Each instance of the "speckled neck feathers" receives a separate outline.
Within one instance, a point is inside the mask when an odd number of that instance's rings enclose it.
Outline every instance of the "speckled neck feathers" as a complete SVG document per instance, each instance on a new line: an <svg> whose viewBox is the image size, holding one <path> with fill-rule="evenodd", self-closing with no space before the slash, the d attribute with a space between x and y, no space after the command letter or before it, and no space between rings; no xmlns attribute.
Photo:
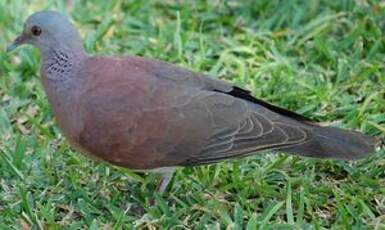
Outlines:
<svg viewBox="0 0 385 230"><path fill-rule="evenodd" d="M46 58L46 60L43 60L43 70L45 73L48 79L55 81L62 81L66 79L68 74L71 74L72 70L73 64L72 60L70 60L69 55L62 51L53 49L51 54L50 57Z"/></svg>
<svg viewBox="0 0 385 230"><path fill-rule="evenodd" d="M68 87L71 87L71 80L79 77L77 73L79 69L81 63L85 56L82 52L78 53L67 51L64 49L57 48L53 48L48 52L43 54L43 62L41 71L42 71L43 78L47 78L46 79L50 85L56 88L68 89Z"/></svg>

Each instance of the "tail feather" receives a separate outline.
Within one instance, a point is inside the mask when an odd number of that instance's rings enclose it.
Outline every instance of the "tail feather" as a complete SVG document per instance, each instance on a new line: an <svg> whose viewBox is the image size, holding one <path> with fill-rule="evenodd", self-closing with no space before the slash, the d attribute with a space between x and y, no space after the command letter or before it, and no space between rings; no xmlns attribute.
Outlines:
<svg viewBox="0 0 385 230"><path fill-rule="evenodd" d="M375 138L358 132L352 131L331 127L321 127L313 126L312 129L313 138L303 144L282 149L284 151L304 156L318 158L327 158L347 160L356 160L364 157L375 151L376 140Z"/></svg>

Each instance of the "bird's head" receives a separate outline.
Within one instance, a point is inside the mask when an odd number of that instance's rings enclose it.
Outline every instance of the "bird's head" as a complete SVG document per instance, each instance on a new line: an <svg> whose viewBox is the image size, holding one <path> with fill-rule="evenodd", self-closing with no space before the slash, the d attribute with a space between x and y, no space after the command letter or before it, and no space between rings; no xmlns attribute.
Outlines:
<svg viewBox="0 0 385 230"><path fill-rule="evenodd" d="M58 12L54 11L41 11L30 15L24 24L24 27L22 32L12 43L7 46L7 51L11 51L23 44L31 44L37 47L43 54L51 49L56 47L64 49L78 49L83 50L82 43L76 29L66 16Z"/></svg>

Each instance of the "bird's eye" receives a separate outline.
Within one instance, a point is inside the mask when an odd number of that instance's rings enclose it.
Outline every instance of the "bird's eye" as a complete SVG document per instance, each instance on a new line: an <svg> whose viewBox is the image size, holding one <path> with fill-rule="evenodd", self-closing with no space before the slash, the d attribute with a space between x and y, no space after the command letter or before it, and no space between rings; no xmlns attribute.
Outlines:
<svg viewBox="0 0 385 230"><path fill-rule="evenodd" d="M35 36L39 36L40 35L42 31L40 27L35 25L36 26L32 26L31 31L31 33Z"/></svg>

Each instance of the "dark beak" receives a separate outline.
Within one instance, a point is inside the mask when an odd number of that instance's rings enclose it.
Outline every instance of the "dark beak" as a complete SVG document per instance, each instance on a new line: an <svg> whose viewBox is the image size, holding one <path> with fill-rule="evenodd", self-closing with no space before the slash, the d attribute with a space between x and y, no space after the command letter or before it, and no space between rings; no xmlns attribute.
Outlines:
<svg viewBox="0 0 385 230"><path fill-rule="evenodd" d="M13 42L6 47L6 51L9 52L13 50L24 43L27 39L27 35L26 37L23 33L22 35L18 36Z"/></svg>

